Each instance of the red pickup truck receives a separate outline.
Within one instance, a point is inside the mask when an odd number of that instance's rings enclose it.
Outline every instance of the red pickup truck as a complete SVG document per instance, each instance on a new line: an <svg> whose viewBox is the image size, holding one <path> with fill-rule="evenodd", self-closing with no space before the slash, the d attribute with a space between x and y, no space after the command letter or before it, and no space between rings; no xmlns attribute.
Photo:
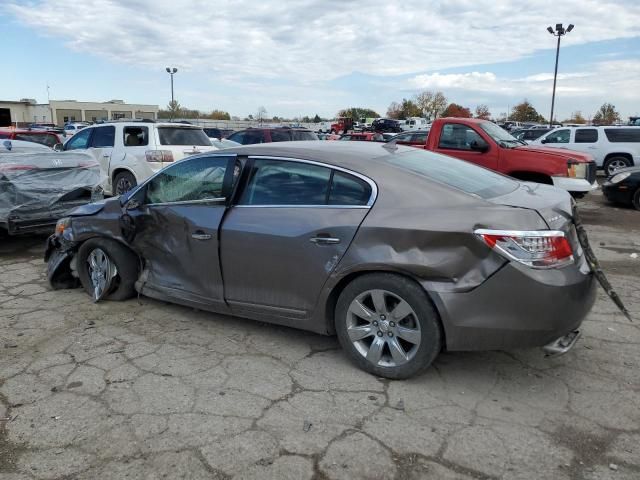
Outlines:
<svg viewBox="0 0 640 480"><path fill-rule="evenodd" d="M512 137L509 133L490 121L464 118L439 118L434 121L424 143L398 140L398 144L409 145L462 159L522 180L554 185L570 192L575 196L579 197L597 188L596 175L596 165L591 156L585 153L548 147L530 146Z"/></svg>

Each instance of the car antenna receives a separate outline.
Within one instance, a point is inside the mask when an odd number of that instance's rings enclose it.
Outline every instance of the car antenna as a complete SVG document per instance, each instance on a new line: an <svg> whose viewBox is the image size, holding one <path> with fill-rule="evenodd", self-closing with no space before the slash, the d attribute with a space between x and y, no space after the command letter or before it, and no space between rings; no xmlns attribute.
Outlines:
<svg viewBox="0 0 640 480"><path fill-rule="evenodd" d="M398 148L397 143L397 139L393 139L389 141L382 145L382 147L391 152L395 152Z"/></svg>

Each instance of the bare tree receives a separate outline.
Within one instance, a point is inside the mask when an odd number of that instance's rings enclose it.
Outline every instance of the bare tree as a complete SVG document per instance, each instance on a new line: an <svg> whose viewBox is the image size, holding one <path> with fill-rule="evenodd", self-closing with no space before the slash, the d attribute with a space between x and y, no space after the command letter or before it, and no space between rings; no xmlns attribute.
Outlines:
<svg viewBox="0 0 640 480"><path fill-rule="evenodd" d="M431 120L435 119L447 108L448 101L445 95L441 92L424 91L415 96L415 102L422 112L425 117Z"/></svg>
<svg viewBox="0 0 640 480"><path fill-rule="evenodd" d="M258 109L257 113L256 118L259 122L260 125L262 125L264 119L266 118L267 112L266 108L264 106L260 106Z"/></svg>
<svg viewBox="0 0 640 480"><path fill-rule="evenodd" d="M479 104L476 108L475 110L475 114L476 118L487 120L489 120L491 116L491 114L487 105L483 104Z"/></svg>

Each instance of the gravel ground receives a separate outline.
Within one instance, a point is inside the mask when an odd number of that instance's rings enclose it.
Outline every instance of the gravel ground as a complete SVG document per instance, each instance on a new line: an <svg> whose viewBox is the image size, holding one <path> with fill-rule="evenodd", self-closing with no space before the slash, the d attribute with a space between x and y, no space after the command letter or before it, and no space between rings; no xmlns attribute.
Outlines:
<svg viewBox="0 0 640 480"><path fill-rule="evenodd" d="M633 324L620 315L602 291L584 326L584 336L567 356L545 359L539 349L496 352L443 354L425 374L406 382L377 379L352 367L333 338L193 310L147 299L93 304L82 290L49 291L46 284L42 238L0 239L0 479L144 479L167 478L352 479L398 478L467 479L471 478L640 479L640 257L640 212L608 206L598 192L580 202L591 241L610 279L637 319Z"/></svg>

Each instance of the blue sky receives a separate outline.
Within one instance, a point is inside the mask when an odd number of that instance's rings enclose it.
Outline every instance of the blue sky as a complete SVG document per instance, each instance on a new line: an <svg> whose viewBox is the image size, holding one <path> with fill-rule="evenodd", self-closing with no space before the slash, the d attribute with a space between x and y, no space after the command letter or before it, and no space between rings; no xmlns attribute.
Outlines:
<svg viewBox="0 0 640 480"><path fill-rule="evenodd" d="M202 110L223 109L242 118L264 105L270 115L289 116L314 115L332 117L338 109L349 106L371 107L383 115L390 103L424 90L442 90L449 100L473 108L481 103L487 104L495 116L527 97L545 117L549 112L556 40L544 30L550 22L574 23L577 27L562 40L556 108L560 120L579 110L588 118L604 101L614 103L623 116L640 113L640 1L566 0L560 5L542 0L532 12L523 11L522 2L478 0L402 2L402 7L372 0L364 13L361 4L335 1L316 2L305 0L282 7L283 2L214 2L199 0L181 2L134 0L120 1L90 0L74 4L59 0L15 2L11 0L0 5L0 24L5 42L4 61L11 66L2 77L2 101L28 97L46 103L48 83L52 99L99 101L119 98L128 102L164 105L170 100L169 77L164 69L168 64L180 68L175 78L175 97L185 106ZM553 11L557 17L549 20L544 12ZM416 15L420 9L429 11L429 15Z"/></svg>

